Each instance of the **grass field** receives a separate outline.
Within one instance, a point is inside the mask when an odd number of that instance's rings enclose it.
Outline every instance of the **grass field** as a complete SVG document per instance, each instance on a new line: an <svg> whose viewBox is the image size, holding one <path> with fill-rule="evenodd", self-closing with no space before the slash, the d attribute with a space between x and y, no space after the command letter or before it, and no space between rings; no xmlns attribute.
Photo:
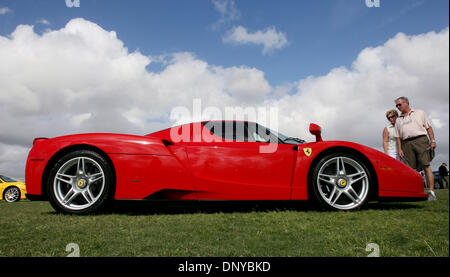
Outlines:
<svg viewBox="0 0 450 277"><path fill-rule="evenodd" d="M402 203L371 203L365 210L354 212L327 212L319 211L307 206L295 207L271 206L179 208L156 208L148 205L135 207L118 207L110 213L87 216L67 216L55 213L48 202L31 202L27 200L14 203L0 202L0 257L47 256L63 257L69 255L65 247L70 243L77 243L80 256L105 256L109 257L150 256L170 256L207 257L212 256L263 257L267 256L322 257L366 256L374 252L366 250L366 246L371 243L378 244L380 256L413 256L417 257L430 256L449 257L449 190L437 190L438 201Z"/></svg>

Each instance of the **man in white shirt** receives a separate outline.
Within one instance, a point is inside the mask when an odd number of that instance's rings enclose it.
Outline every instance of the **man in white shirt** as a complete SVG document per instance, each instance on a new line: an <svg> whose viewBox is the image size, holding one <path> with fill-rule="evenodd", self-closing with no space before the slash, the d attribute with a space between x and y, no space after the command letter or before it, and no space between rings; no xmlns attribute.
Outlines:
<svg viewBox="0 0 450 277"><path fill-rule="evenodd" d="M409 105L409 100L405 97L400 97L395 100L396 106L402 114L397 118L395 126L395 135L397 138L398 152L399 156L403 158L409 166L417 170L420 163L425 173L426 179L426 184L429 190L429 200L437 200L434 191L434 176L431 169L430 164L431 157L429 155L429 150L430 148L433 152L436 147L436 143L433 130L429 121L424 111L420 110L411 109Z"/></svg>

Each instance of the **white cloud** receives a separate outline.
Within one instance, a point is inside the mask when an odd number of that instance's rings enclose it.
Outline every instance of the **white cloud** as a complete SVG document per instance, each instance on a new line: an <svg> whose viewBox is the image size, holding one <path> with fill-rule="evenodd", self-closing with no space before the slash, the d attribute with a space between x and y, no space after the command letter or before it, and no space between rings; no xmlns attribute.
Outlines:
<svg viewBox="0 0 450 277"><path fill-rule="evenodd" d="M288 44L288 41L285 33L277 31L275 27L269 27L263 30L259 30L253 33L249 33L245 27L241 26L233 27L223 38L224 43L241 44L252 44L263 45L263 49L262 53L267 54L275 50L280 49Z"/></svg>
<svg viewBox="0 0 450 277"><path fill-rule="evenodd" d="M83 132L112 132L144 134L172 125L168 117L171 109L175 106L192 106L192 98L196 97L202 99L204 105L223 106L254 102L258 97L260 102L272 88L264 78L264 73L254 68L236 66L228 68L210 65L206 62L198 59L191 53L176 53L163 57L148 57L136 51L131 53L113 31L106 31L95 23L82 19L73 19L63 28L39 34L35 32L32 26L19 25L9 37L0 36L0 105L2 113L0 140L6 149L8 145L28 149L34 137L48 137ZM163 70L158 73L146 71L146 67L153 61L164 64ZM21 155L23 164L27 156Z"/></svg>
<svg viewBox="0 0 450 277"><path fill-rule="evenodd" d="M43 18L42 18L38 20L37 19L37 23L44 25L51 25L51 24L47 19Z"/></svg>
<svg viewBox="0 0 450 277"><path fill-rule="evenodd" d="M10 177L23 178L25 170L25 160L27 156L29 149L30 148L18 145L3 144L5 143L0 142L0 174L5 175Z"/></svg>
<svg viewBox="0 0 450 277"><path fill-rule="evenodd" d="M314 76L273 87L267 82L263 71L245 66L224 67L212 65L188 52L170 54L163 57L146 56L137 51L130 52L114 31L106 31L95 23L82 19L73 19L63 28L38 34L29 25L19 25L10 36L0 38L0 108L2 112L0 140L0 172L23 178L26 156L34 137L49 137L82 132L111 132L144 134L171 126L173 122L169 117L172 108L182 106L192 109L193 98L201 98L203 107L213 106L222 109L227 106L258 106L278 107L280 132L310 140L314 138L307 132L308 122L315 122L323 126L323 138L355 141L381 150L381 131L387 123L384 116L386 110L393 108L395 98L404 95L409 97L412 107L423 109L428 113L434 127L438 144L436 163L448 162L449 90L449 28L437 33L433 32L415 36L397 35L380 46L362 50L351 68L339 67L322 76ZM163 69L159 72L147 71L146 67L153 62L162 63Z"/></svg>
<svg viewBox="0 0 450 277"><path fill-rule="evenodd" d="M92 117L92 113L86 113L82 114L74 115L72 118L71 123L78 128L80 128L85 121Z"/></svg>
<svg viewBox="0 0 450 277"><path fill-rule="evenodd" d="M12 10L7 7L0 7L0 15L3 15L7 13L12 12Z"/></svg>
<svg viewBox="0 0 450 277"><path fill-rule="evenodd" d="M226 24L232 21L238 20L241 16L240 11L236 8L235 1L233 0L212 0L212 2L216 11L220 13L220 18L217 20L213 26L214 29Z"/></svg>
<svg viewBox="0 0 450 277"><path fill-rule="evenodd" d="M445 156L448 161L449 143L449 78L449 28L437 33L433 32L414 36L410 36L400 33L381 46L362 50L350 69L343 67L333 69L325 76L310 77L300 81L295 94L285 96L273 103L279 106L281 111L288 111L280 116L280 125L286 130L295 130L299 136L307 136L307 122L316 122L322 125L324 132L324 138L355 141L381 149L381 129L388 124L384 117L384 113L389 109L394 108L394 99L400 96L407 96L413 108L425 110L431 120L438 142L437 151ZM300 119L296 126L289 124L290 118Z"/></svg>
<svg viewBox="0 0 450 277"><path fill-rule="evenodd" d="M214 72L223 78L225 91L230 93L233 99L239 100L239 102L248 104L262 102L264 98L272 89L268 82L265 80L263 72L254 68L242 67L234 67L228 68L214 67Z"/></svg>

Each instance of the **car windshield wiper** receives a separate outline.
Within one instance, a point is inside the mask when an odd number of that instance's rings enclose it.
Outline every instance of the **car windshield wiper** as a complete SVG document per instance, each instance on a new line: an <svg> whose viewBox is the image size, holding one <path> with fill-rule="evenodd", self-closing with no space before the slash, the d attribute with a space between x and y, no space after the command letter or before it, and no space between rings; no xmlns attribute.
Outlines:
<svg viewBox="0 0 450 277"><path fill-rule="evenodd" d="M283 142L286 142L288 140L290 140L298 142L301 144L306 142L307 141L297 138L293 137L289 137L283 140Z"/></svg>

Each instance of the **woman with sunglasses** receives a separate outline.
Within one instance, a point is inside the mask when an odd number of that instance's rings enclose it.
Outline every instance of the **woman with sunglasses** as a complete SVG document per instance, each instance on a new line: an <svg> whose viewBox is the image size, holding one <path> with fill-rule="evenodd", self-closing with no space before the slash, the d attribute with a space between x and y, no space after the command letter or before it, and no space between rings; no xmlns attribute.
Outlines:
<svg viewBox="0 0 450 277"><path fill-rule="evenodd" d="M384 153L398 160L400 160L400 156L399 158L398 151L397 140L395 136L395 123L398 116L398 112L397 111L392 109L386 112L386 117L387 119L390 123L390 125L386 126L383 131L383 143Z"/></svg>

